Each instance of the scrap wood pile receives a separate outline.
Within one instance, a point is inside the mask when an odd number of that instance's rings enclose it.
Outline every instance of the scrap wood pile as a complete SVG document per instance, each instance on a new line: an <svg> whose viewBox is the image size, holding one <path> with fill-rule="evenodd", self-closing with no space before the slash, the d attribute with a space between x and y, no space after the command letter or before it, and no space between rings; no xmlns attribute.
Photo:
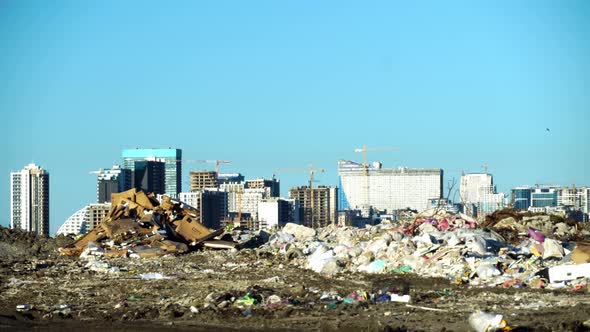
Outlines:
<svg viewBox="0 0 590 332"><path fill-rule="evenodd" d="M106 257L139 257L143 258L161 256L168 254L181 254L200 247L207 246L216 247L217 241L212 239L222 233L223 229L212 231L199 222L200 217L198 211L188 206L182 206L180 202L174 202L167 196L163 196L162 203L158 202L153 193L147 194L142 191L132 189L124 192L112 194L111 201L112 206L108 215L97 227L69 246L57 249L62 255L73 256L79 256L86 250L100 250ZM228 241L220 241L227 247Z"/></svg>

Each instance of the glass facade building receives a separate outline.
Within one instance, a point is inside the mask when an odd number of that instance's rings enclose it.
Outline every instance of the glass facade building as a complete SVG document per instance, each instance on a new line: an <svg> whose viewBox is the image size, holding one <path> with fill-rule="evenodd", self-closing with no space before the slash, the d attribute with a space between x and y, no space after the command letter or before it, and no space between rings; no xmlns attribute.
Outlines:
<svg viewBox="0 0 590 332"><path fill-rule="evenodd" d="M182 190L182 183L181 179L182 173L182 149L137 149L126 149L122 151L123 164L123 168L134 171L135 165L135 161L140 161L144 160L153 161L159 161L164 162L165 174L165 187L164 194L177 199L177 196Z"/></svg>
<svg viewBox="0 0 590 332"><path fill-rule="evenodd" d="M557 207L557 190L553 188L539 188L533 190L531 194L531 207Z"/></svg>
<svg viewBox="0 0 590 332"><path fill-rule="evenodd" d="M531 198L533 189L530 187L518 187L512 190L512 200L514 209L521 210L527 210L531 205Z"/></svg>

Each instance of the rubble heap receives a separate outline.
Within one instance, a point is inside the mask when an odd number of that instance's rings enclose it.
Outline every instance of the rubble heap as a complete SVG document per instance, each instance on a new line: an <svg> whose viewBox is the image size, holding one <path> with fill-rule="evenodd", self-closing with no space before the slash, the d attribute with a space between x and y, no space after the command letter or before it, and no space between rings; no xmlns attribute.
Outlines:
<svg viewBox="0 0 590 332"><path fill-rule="evenodd" d="M513 245L492 229L479 227L476 221L465 215L442 211L428 211L417 215L413 220L397 223L385 223L360 229L356 228L331 226L316 230L299 225L288 224L270 239L268 246L283 253L297 264L327 276L333 276L343 272L387 273L414 273L423 277L442 277L460 284L512 287L583 287L590 276L590 246L587 242L566 240L574 236L578 238L590 238L588 231L578 231L577 226L555 225L548 229L560 231L551 233L545 233L528 225L518 235L518 243ZM528 220L530 225L536 225L533 220L548 219L536 217ZM563 233L569 236L555 238Z"/></svg>
<svg viewBox="0 0 590 332"><path fill-rule="evenodd" d="M70 245L73 241L71 237L60 235L54 238L39 235L19 229L11 229L0 226L0 260L16 260L27 259L31 257L47 258L51 256L55 256L57 247Z"/></svg>
<svg viewBox="0 0 590 332"><path fill-rule="evenodd" d="M188 206L182 206L180 202L174 202L167 196L163 196L162 203L158 202L153 193L147 194L142 191L132 189L124 192L112 194L111 201L112 207L107 217L94 229L72 244L58 249L62 255L73 256L79 256L85 251L98 251L106 257L138 257L143 258L185 253L192 249L207 245L211 246L220 245L217 241L209 241L214 237L222 233L223 229L212 231L199 222L200 217L198 211ZM222 241L223 247L232 247L232 242Z"/></svg>

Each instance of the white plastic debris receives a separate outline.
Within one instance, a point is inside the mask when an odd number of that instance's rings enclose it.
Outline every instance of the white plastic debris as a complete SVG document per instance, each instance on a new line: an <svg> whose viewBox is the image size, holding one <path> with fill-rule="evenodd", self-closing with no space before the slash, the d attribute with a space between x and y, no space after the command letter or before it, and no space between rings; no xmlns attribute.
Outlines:
<svg viewBox="0 0 590 332"><path fill-rule="evenodd" d="M552 258L562 258L564 255L564 249L560 242L554 239L552 239L546 238L543 244L543 259Z"/></svg>
<svg viewBox="0 0 590 332"><path fill-rule="evenodd" d="M140 279L148 280L152 280L169 279L172 277L168 276L167 276L161 273L146 273L142 274L139 274Z"/></svg>
<svg viewBox="0 0 590 332"><path fill-rule="evenodd" d="M392 302L396 302L409 303L410 299L410 295L401 295L401 296L397 294L391 294L391 300Z"/></svg>
<svg viewBox="0 0 590 332"><path fill-rule="evenodd" d="M564 281L574 280L580 278L590 278L590 263L585 263L587 264L567 265L556 266L548 269L549 275L549 281L552 283Z"/></svg>
<svg viewBox="0 0 590 332"><path fill-rule="evenodd" d="M502 315L489 313L478 311L469 316L469 322L470 325L475 331L480 332L491 332L498 331L506 327L506 321L504 321Z"/></svg>

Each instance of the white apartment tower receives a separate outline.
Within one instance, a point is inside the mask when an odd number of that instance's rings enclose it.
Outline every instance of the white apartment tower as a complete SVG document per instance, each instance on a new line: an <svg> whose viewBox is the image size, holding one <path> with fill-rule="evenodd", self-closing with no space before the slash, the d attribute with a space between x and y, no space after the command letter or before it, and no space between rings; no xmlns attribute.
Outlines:
<svg viewBox="0 0 590 332"><path fill-rule="evenodd" d="M465 174L461 176L460 195L461 202L466 208L466 212L470 213L470 207L474 205L477 209L475 214L471 211L472 215L482 216L496 210L501 209L505 206L505 195L501 193L497 193L495 185L493 183L493 178L491 174L487 173L473 173L471 174Z"/></svg>
<svg viewBox="0 0 590 332"><path fill-rule="evenodd" d="M371 208L382 211L386 210L390 212L396 210L408 208L422 211L428 208L431 199L438 199L442 197L442 191L443 169L436 169L409 168L384 169L379 161L366 166L352 161L340 160L338 164L338 171L342 193L341 202L344 208L349 208L355 210L367 211Z"/></svg>
<svg viewBox="0 0 590 332"><path fill-rule="evenodd" d="M11 201L10 216L10 228L19 228L40 235L49 235L49 172L34 164L29 164L21 170L17 172L11 172L10 180L11 184L11 190L10 197Z"/></svg>

